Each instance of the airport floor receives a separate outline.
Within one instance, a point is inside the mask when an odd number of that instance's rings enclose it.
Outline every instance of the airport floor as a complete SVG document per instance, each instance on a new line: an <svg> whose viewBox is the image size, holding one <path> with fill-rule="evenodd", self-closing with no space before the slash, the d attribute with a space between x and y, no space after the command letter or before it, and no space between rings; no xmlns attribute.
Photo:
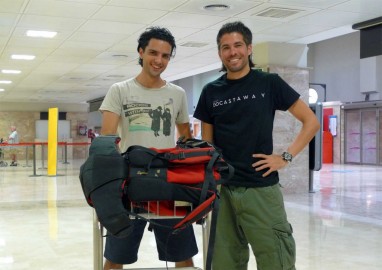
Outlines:
<svg viewBox="0 0 382 270"><path fill-rule="evenodd" d="M58 176L52 177L46 176L46 169L37 168L36 174L30 166L22 162L16 167L0 167L0 270L66 270L70 269L81 270L93 270L93 210L85 203L78 178L79 168L83 161L78 160L65 164L59 163L57 172ZM355 269L376 270L382 269L382 244L382 167L372 166L340 165L325 164L319 172L314 172L314 193L296 194L288 194L284 195L289 220L294 228L294 234L297 244L297 270L350 270ZM139 261L132 265L126 265L125 269L140 268L161 268L167 265L157 260L157 254L152 233L147 231L140 249ZM200 225L195 225L200 253L194 259L195 265L199 267L203 266L202 251L202 230ZM256 270L256 264L252 255L248 270ZM169 262L168 267L174 266ZM41 163L36 166L43 167Z"/></svg>

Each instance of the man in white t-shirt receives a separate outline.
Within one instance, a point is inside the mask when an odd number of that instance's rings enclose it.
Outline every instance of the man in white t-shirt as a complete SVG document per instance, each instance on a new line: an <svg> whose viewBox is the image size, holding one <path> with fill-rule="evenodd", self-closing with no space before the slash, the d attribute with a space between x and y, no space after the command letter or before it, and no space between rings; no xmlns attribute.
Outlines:
<svg viewBox="0 0 382 270"><path fill-rule="evenodd" d="M123 153L130 145L141 145L146 147L165 148L175 147L175 127L181 137L190 138L189 118L186 95L184 89L162 79L161 74L166 68L175 51L175 39L166 28L154 27L148 29L139 37L137 50L139 54L139 63L142 68L140 73L136 77L112 85L107 94L100 108L103 115L101 135L110 135L118 134L121 138L120 149ZM192 226L186 228L177 234L171 234L170 230L157 226L153 226L160 260L175 262L175 267L186 267L193 266L192 258L198 251ZM122 269L123 264L130 264L136 262L139 246L147 223L142 220L134 220L134 232L126 238L116 238L111 235L106 238L104 270L115 269ZM171 219L156 219L157 224L175 225L179 220Z"/></svg>

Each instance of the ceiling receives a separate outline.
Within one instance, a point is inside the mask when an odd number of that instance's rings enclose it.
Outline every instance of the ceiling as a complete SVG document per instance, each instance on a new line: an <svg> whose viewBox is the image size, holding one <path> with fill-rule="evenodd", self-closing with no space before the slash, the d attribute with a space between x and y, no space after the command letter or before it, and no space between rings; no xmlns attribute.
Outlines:
<svg viewBox="0 0 382 270"><path fill-rule="evenodd" d="M0 102L36 102L79 103L103 97L112 83L133 77L141 70L137 62L137 38L144 29L153 25L167 27L175 36L177 44L176 55L162 76L170 81L186 77L218 68L220 63L217 53L215 38L219 28L228 21L241 20L252 30L255 44L267 41L308 44L352 32L352 24L379 17L382 13L382 0L230 0L0 0L0 70L21 70L20 74L4 74L0 72L0 81L8 81L8 84L0 84ZM59 32L53 39L30 37L26 36L26 30L46 30ZM222 11L208 11L202 7L208 4L229 4L229 9ZM275 11L280 10L292 14L281 18L264 16L264 11ZM11 54L27 54L36 56L34 60L11 60Z"/></svg>

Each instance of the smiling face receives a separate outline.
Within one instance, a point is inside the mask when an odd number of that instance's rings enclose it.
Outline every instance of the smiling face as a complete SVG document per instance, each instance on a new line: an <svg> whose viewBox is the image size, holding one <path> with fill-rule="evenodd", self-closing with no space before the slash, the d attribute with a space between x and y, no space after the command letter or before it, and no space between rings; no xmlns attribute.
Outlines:
<svg viewBox="0 0 382 270"><path fill-rule="evenodd" d="M222 36L220 40L219 47L219 56L223 64L227 70L227 77L230 79L236 79L240 78L244 76L248 73L250 69L249 62L249 57L252 52L252 45L247 45L244 40L243 35L237 32L233 32L231 33L227 33Z"/></svg>
<svg viewBox="0 0 382 270"><path fill-rule="evenodd" d="M171 53L172 49L170 44L165 41L157 39L151 39L145 49L140 48L139 51L140 58L142 59L143 70L145 74L151 77L159 77L161 73L165 70L169 62L171 57Z"/></svg>

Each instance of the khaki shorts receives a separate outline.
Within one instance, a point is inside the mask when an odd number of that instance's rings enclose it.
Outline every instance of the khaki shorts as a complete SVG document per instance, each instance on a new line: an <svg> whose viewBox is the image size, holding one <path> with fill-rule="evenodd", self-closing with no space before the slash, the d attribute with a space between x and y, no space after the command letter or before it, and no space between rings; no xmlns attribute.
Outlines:
<svg viewBox="0 0 382 270"><path fill-rule="evenodd" d="M283 197L280 190L279 184L268 187L251 188L239 187L222 187L221 192L221 201L217 223L216 239L213 260L213 270L246 270L249 257L249 245L251 245L253 252L255 256L258 270L294 270L296 253L294 239L292 235L292 228L287 219L283 201Z"/></svg>

